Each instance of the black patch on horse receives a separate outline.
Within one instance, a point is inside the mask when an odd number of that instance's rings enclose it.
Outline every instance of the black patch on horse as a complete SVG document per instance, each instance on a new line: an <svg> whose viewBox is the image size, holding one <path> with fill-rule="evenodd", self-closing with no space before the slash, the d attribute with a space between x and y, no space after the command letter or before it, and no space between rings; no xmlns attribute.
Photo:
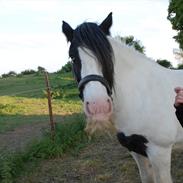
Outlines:
<svg viewBox="0 0 183 183"><path fill-rule="evenodd" d="M114 72L113 55L113 51L111 46L105 34L96 23L89 23L87 22L82 24L75 29L73 33L73 39L72 39L70 48L69 53L70 56L73 60L73 67L74 73L77 79L77 81L80 81L81 77L81 61L79 57L78 51L78 47L85 48L89 49L96 57L99 62L101 66L103 75L106 80L108 81L110 88L113 88L114 82Z"/></svg>
<svg viewBox="0 0 183 183"><path fill-rule="evenodd" d="M183 127L183 104L180 105L176 107L175 105L176 111L175 113L182 127Z"/></svg>
<svg viewBox="0 0 183 183"><path fill-rule="evenodd" d="M146 149L147 149L146 143L148 143L148 141L144 136L135 134L128 136L124 136L126 135L122 132L118 132L120 133L117 133L117 137L121 145L125 147L130 151L132 151L142 155L146 157L147 157Z"/></svg>

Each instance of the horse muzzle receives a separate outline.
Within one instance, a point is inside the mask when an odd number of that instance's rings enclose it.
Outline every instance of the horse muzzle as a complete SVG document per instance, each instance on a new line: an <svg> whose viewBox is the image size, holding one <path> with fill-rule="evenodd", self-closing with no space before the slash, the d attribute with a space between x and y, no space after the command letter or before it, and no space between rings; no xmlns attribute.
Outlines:
<svg viewBox="0 0 183 183"><path fill-rule="evenodd" d="M107 99L100 99L93 101L85 101L84 104L84 111L87 117L96 121L96 120L100 121L104 121L109 119L113 111L113 107L112 102L110 98Z"/></svg>
<svg viewBox="0 0 183 183"><path fill-rule="evenodd" d="M83 101L84 107L84 111L87 118L87 122L86 131L90 134L92 134L97 131L108 131L113 128L114 130L114 126L112 120L113 107L112 96L112 89L105 78L99 75L87 75L79 82L78 86L80 93L80 97ZM97 85L93 85L94 87L87 88L86 87L87 84L93 81L98 81L101 85L95 86ZM83 94L84 89L88 89L86 93L86 90L85 97ZM86 95L87 92L88 92L88 93L87 97Z"/></svg>
<svg viewBox="0 0 183 183"><path fill-rule="evenodd" d="M101 133L115 131L115 127L112 119L113 107L111 99L110 98L106 100L100 100L89 102L88 101L84 102L84 111L86 115L87 119L87 124L85 130L89 135L91 135L97 132Z"/></svg>

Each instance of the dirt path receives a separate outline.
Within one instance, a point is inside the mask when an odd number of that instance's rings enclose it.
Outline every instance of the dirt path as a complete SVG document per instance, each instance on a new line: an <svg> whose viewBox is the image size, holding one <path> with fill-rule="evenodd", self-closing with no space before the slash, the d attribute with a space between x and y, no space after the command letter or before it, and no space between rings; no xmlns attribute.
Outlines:
<svg viewBox="0 0 183 183"><path fill-rule="evenodd" d="M111 139L107 138L103 138L99 139L94 143L90 145L84 149L77 155L65 155L65 157L47 161L42 162L34 171L31 175L26 175L20 178L15 182L20 183L140 183L140 180L136 164L129 154L127 150L120 145L117 141L115 136ZM180 147L173 151L172 162L172 172L174 183L183 183L183 150L181 150Z"/></svg>
<svg viewBox="0 0 183 183"><path fill-rule="evenodd" d="M40 138L42 134L42 130L48 127L48 123L46 122L38 122L40 123L31 124L27 124L16 128L12 131L7 132L2 134L0 134L0 152L12 152L22 150L25 145L27 144L35 138Z"/></svg>

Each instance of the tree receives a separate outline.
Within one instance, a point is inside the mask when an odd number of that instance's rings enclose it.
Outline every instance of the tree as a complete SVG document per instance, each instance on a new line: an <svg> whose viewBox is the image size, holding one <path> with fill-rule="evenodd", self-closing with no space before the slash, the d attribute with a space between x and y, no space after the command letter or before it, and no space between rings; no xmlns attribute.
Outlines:
<svg viewBox="0 0 183 183"><path fill-rule="evenodd" d="M127 44L127 45L132 46L138 51L139 51L139 52L144 54L145 52L145 48L141 43L139 40L135 40L134 37L135 36L127 36L125 37L121 37L119 38Z"/></svg>
<svg viewBox="0 0 183 183"><path fill-rule="evenodd" d="M73 71L72 70L72 65L70 61L69 61L63 66L62 67L60 71L60 72L64 73Z"/></svg>
<svg viewBox="0 0 183 183"><path fill-rule="evenodd" d="M172 63L164 59L163 60L159 59L158 58L157 63L164 67L169 68L173 68L172 64L170 64Z"/></svg>
<svg viewBox="0 0 183 183"><path fill-rule="evenodd" d="M24 75L35 74L36 72L37 71L30 69L28 69L23 71L19 74Z"/></svg>
<svg viewBox="0 0 183 183"><path fill-rule="evenodd" d="M13 76L13 77L17 75L17 73L13 71L9 71L7 74L7 75L12 76Z"/></svg>
<svg viewBox="0 0 183 183"><path fill-rule="evenodd" d="M2 78L6 78L10 76L7 74L2 74L1 78L2 76Z"/></svg>
<svg viewBox="0 0 183 183"><path fill-rule="evenodd" d="M43 67L39 66L38 67L37 69L39 73L41 73L47 70Z"/></svg>
<svg viewBox="0 0 183 183"><path fill-rule="evenodd" d="M180 48L183 49L183 0L170 0L170 3L168 9L168 15L167 17L170 22L171 22L172 26L172 28L178 31L177 35L173 37L175 38L175 39L179 44Z"/></svg>
<svg viewBox="0 0 183 183"><path fill-rule="evenodd" d="M178 60L182 65L183 63L183 50L179 49L174 49L173 52L175 56L176 60Z"/></svg>
<svg viewBox="0 0 183 183"><path fill-rule="evenodd" d="M183 64L179 64L177 67L177 69L183 69Z"/></svg>
<svg viewBox="0 0 183 183"><path fill-rule="evenodd" d="M10 71L6 74L2 74L2 78L13 77L17 76L17 73L13 71Z"/></svg>

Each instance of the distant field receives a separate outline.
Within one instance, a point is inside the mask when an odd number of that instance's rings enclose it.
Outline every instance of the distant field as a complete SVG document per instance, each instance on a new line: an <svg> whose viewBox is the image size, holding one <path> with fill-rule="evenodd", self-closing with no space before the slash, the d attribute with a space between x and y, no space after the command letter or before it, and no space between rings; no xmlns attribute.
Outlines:
<svg viewBox="0 0 183 183"><path fill-rule="evenodd" d="M36 98L41 98L45 97L43 91L45 88L45 84L44 75L42 74L40 75L36 74L32 74L30 75L26 75L19 77L11 77L0 79L0 96L15 96L19 97ZM49 74L49 76L50 84L53 89L56 88L61 87L59 88L64 87L68 85L75 85L75 82L72 77L72 74L70 73L61 74L53 73L54 74ZM74 90L75 93L77 93L77 91L76 87L70 87L72 88L67 88L67 92L70 92Z"/></svg>
<svg viewBox="0 0 183 183"><path fill-rule="evenodd" d="M0 79L0 132L4 132L13 129L21 124L30 123L43 122L48 121L48 113L47 100L46 96L44 75L32 74L34 75L27 75L20 77L12 77ZM78 99L77 95L78 95L76 86L71 73L62 74L58 74L50 74L49 76L51 88L53 92L52 94L53 98L52 102L53 110L54 115L59 119L59 116L64 115L69 115L73 113L79 113L81 110L81 103Z"/></svg>

